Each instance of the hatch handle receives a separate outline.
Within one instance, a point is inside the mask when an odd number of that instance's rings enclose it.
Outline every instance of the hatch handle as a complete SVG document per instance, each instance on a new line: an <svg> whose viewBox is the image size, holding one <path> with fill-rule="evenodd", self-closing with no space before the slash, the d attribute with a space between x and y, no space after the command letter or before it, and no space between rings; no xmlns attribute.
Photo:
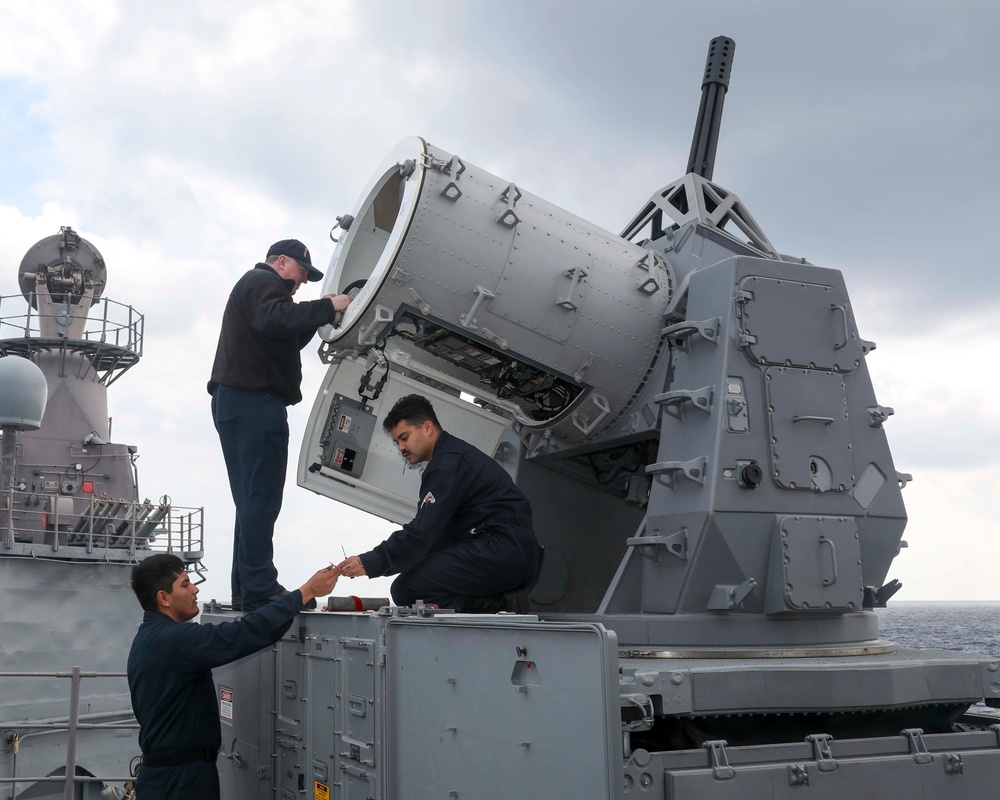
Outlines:
<svg viewBox="0 0 1000 800"><path fill-rule="evenodd" d="M364 697L357 695L352 695L348 697L348 711L352 716L361 717L365 717L367 710L367 703Z"/></svg>
<svg viewBox="0 0 1000 800"><path fill-rule="evenodd" d="M839 350L843 348L847 345L849 337L849 325L846 305L831 304L831 310L837 312L842 324L843 332L842 340L838 343L834 343L834 349Z"/></svg>
<svg viewBox="0 0 1000 800"><path fill-rule="evenodd" d="M808 421L813 422L818 422L824 425L829 425L834 423L835 421L833 417L820 416L814 415L796 415L792 417L792 423L795 424Z"/></svg>
<svg viewBox="0 0 1000 800"><path fill-rule="evenodd" d="M821 549L825 545L829 545L832 577L828 579L824 577L823 582L823 586L832 586L838 581L838 572L836 551L834 542L825 536L821 535L819 541Z"/></svg>

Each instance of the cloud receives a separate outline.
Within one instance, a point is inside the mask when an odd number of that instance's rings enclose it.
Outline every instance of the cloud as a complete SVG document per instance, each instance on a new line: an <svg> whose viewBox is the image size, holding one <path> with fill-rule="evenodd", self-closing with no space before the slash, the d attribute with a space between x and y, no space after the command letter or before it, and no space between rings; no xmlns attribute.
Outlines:
<svg viewBox="0 0 1000 800"><path fill-rule="evenodd" d="M698 105L700 76L709 37L727 33L738 43L714 178L739 195L779 250L843 271L862 335L879 343L868 359L879 401L897 410L885 426L898 468L916 476L907 491L913 547L899 559L912 573L907 596L991 597L989 589L960 580L956 565L965 549L992 547L988 507L1000 436L989 405L1000 384L990 365L998 348L994 186L1000 181L1000 107L990 101L1000 77L991 37L1000 22L996 3L959 0L942 17L940 4L914 0L906 10L854 0L831 6L776 0L747 3L580 2L568 4L515 0L499 5L433 0L418 4L311 1L180 3L39 0L0 8L0 171L0 294L17 296L16 268L30 244L70 224L100 248L109 266L108 296L145 314L145 358L110 390L116 438L140 445L143 490L207 508L212 593L225 596L232 508L204 392L221 315L231 285L278 238L304 239L322 264L334 250L326 234L397 140L416 134L597 225L619 232L655 190L683 174ZM369 548L392 526L299 490L289 478L281 534L281 574L299 575L310 558ZM964 531L953 562L936 575L934 557L917 555L937 524ZM300 432L322 370L309 347L304 402L289 413Z"/></svg>
<svg viewBox="0 0 1000 800"><path fill-rule="evenodd" d="M67 3L60 0L38 0L31 3L5 4L0 13L0 29L9 32L0 51L0 76L18 76L42 82L63 77L70 77L90 70L101 60L103 47L121 18L116 3L111 0L89 0L84 3Z"/></svg>

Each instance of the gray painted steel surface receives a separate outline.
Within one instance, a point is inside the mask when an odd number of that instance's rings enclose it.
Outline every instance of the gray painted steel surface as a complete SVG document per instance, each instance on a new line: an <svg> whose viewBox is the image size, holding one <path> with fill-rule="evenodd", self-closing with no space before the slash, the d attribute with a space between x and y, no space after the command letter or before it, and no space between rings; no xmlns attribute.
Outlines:
<svg viewBox="0 0 1000 800"><path fill-rule="evenodd" d="M36 798L65 796L59 782L31 784L26 778L64 774L67 755L74 752L77 769L96 776L127 776L131 760L140 753L133 730L83 728L72 741L64 730L40 730L29 726L43 721L65 728L69 723L68 680L22 673L68 673L75 666L87 673L124 673L127 653L142 614L129 585L131 565L155 550L175 552L198 571L202 555L202 511L175 507L167 496L154 501L137 495L136 445L112 441L106 389L141 357L144 318L133 309L102 297L108 271L98 250L69 227L31 247L20 265L19 281L23 296L0 297L0 414L4 426L0 510L0 673L19 673L0 680L0 778L18 778L17 795ZM87 725L131 723L133 719L125 678L86 678L80 685L80 723ZM28 392L10 376L28 371L42 380ZM104 787L99 780L80 790L83 797L97 797ZM97 314L92 306L99 298L104 307ZM37 410L27 414L27 399Z"/></svg>
<svg viewBox="0 0 1000 800"><path fill-rule="evenodd" d="M307 427L298 469L301 485L400 522L412 507L416 481L396 459L378 424L396 397L415 390L430 396L445 425L482 430L478 444L506 468L532 501L535 529L546 550L541 576L530 589L531 611L553 627L600 624L618 640L618 716L602 734L621 737L620 792L675 799L881 796L890 792L923 798L993 796L1000 776L1000 717L968 711L977 701L1000 707L1000 661L993 656L903 651L879 637L876 613L900 587L888 571L905 542L902 491L911 477L896 470L885 435L893 412L876 398L865 362L876 346L862 336L842 274L779 252L736 195L711 181L714 145L698 146L695 169L652 195L617 238L442 149L412 138L403 142L375 173L352 212L337 218L342 230L324 290L357 292L357 299L319 352L329 368ZM366 786L383 786L397 775L428 777L461 772L464 751L448 751L449 727L439 711L457 698L454 685L417 680L380 699L384 712L374 720L375 741L402 718L410 736L400 763L379 761L364 768ZM355 446L368 448L367 461L348 476L324 464L322 438L335 418L330 399L340 393L368 417ZM474 729L505 730L506 719L485 690L463 695L454 712L475 718ZM482 764L457 797L492 791L496 781L515 783L521 774L513 762ZM568 718L563 735L595 759L607 759L591 730ZM476 663L480 655L447 649L442 675ZM716 138L718 98L703 104L702 139ZM538 796L564 796L556 769L539 779ZM423 677L436 653L431 646L416 659ZM581 703L589 697L584 687L566 685ZM524 617L495 621L516 629Z"/></svg>
<svg viewBox="0 0 1000 800"><path fill-rule="evenodd" d="M430 616L390 614L380 613L301 613L287 635L272 649L214 671L220 700L224 746L219 768L224 798L314 797L419 799L433 797L526 798L570 797L584 799L622 798L622 738L618 728L619 705L617 648L614 635L595 623L559 624L540 622L535 617L453 615ZM229 611L207 609L205 622L220 622L233 617Z"/></svg>

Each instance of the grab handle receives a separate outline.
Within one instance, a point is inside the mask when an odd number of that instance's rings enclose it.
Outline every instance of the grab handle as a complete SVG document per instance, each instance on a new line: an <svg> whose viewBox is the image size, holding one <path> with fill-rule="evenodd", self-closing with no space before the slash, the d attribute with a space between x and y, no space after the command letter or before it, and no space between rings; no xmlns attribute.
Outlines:
<svg viewBox="0 0 1000 800"><path fill-rule="evenodd" d="M824 578L822 582L824 586L832 586L838 581L838 572L836 552L834 542L825 536L819 536L819 542L821 546L828 545L830 550L830 560L831 564L832 578L828 579Z"/></svg>

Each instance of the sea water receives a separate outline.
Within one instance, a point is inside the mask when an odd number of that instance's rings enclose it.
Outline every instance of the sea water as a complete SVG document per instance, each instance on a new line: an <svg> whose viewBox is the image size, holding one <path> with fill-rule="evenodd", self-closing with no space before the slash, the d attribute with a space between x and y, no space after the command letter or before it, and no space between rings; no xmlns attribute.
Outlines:
<svg viewBox="0 0 1000 800"><path fill-rule="evenodd" d="M891 641L901 648L915 648L972 652L992 656L1000 656L1000 602L940 602L890 601L887 608L877 610L881 639Z"/></svg>
<svg viewBox="0 0 1000 800"><path fill-rule="evenodd" d="M938 602L890 601L887 608L877 610L881 639L893 642L900 648L911 649L945 650L969 652L994 657L1000 655L1000 602ZM1000 710L977 704L971 709L976 713L1000 717Z"/></svg>

